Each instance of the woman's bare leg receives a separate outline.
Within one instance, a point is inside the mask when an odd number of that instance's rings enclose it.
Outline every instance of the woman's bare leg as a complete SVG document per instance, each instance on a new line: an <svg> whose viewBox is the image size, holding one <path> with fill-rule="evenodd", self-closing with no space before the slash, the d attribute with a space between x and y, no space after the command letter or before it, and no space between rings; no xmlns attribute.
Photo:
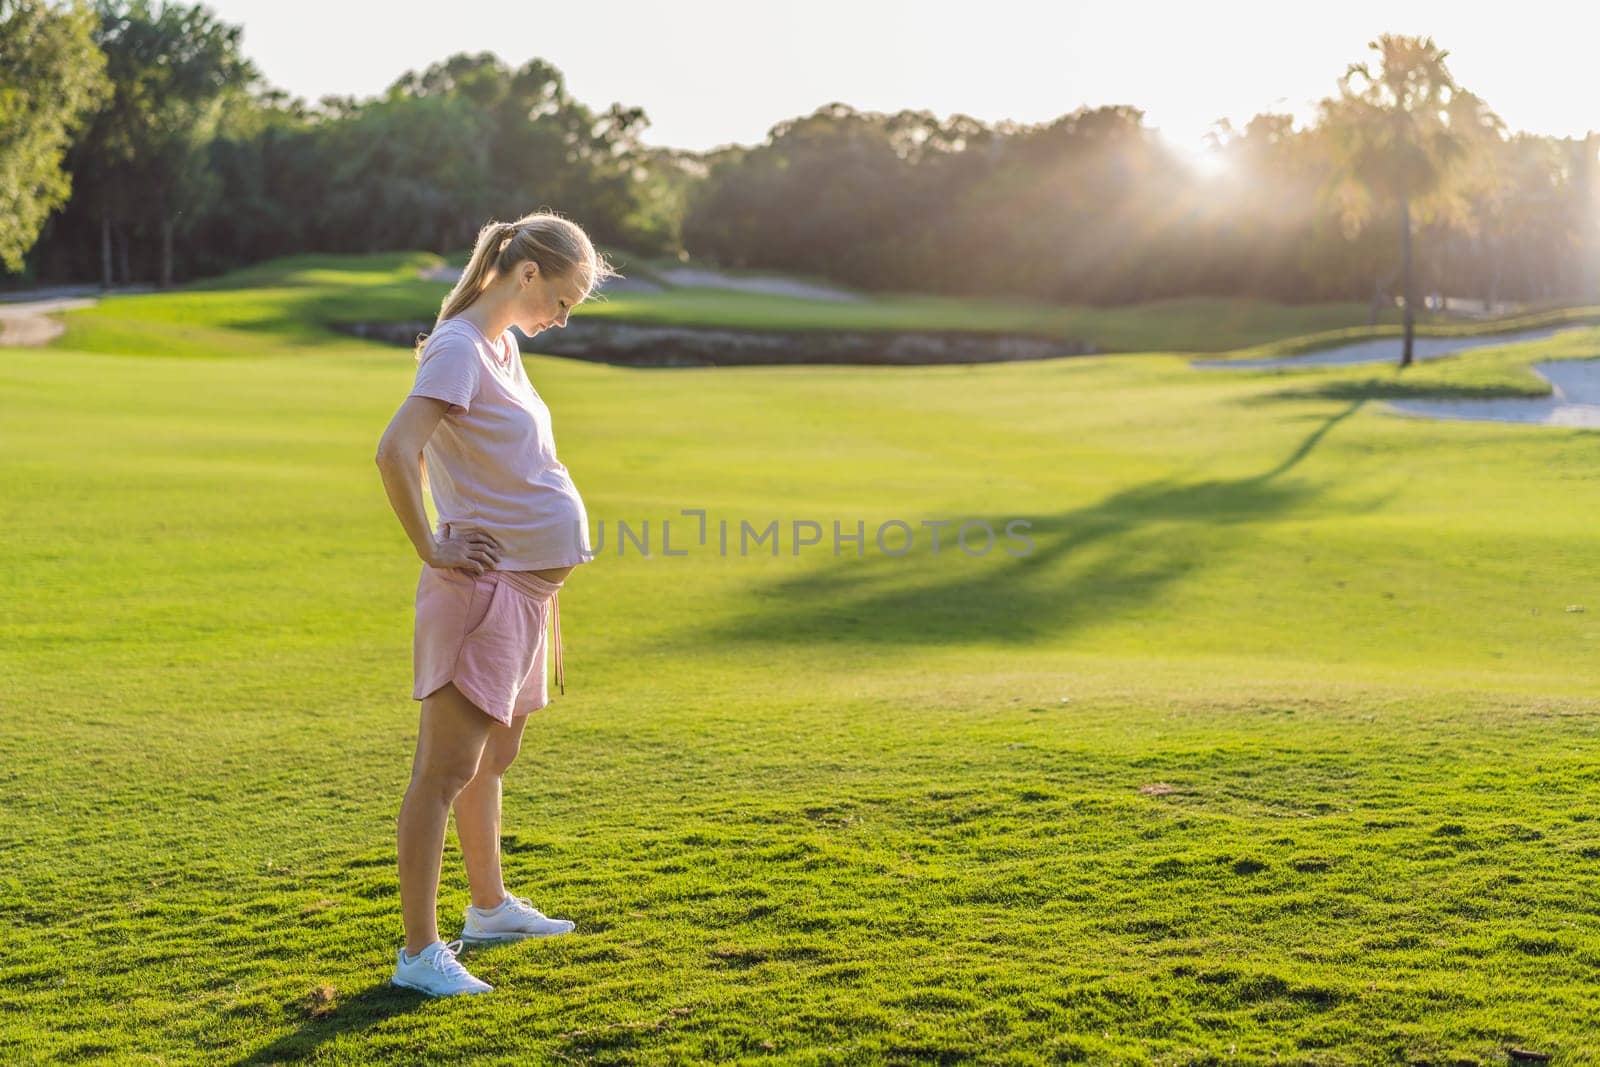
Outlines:
<svg viewBox="0 0 1600 1067"><path fill-rule="evenodd" d="M407 952L414 955L439 938L437 926L437 897L446 825L452 803L477 771L493 719L463 696L451 682L422 701L418 739L411 780L401 806L397 822L398 865Z"/></svg>
<svg viewBox="0 0 1600 1067"><path fill-rule="evenodd" d="M506 896L501 862L500 843L502 823L502 778L518 754L528 715L513 717L511 725L505 726L491 720L482 758L476 775L457 795L454 802L456 826L467 872L472 904L481 909L491 909L498 906ZM533 571L538 577L554 583L561 583L575 567L567 566Z"/></svg>
<svg viewBox="0 0 1600 1067"><path fill-rule="evenodd" d="M517 756L528 715L513 717L509 727L492 721L477 775L457 795L454 802L456 827L468 876L472 905L485 910L497 907L506 896L500 854L502 777Z"/></svg>

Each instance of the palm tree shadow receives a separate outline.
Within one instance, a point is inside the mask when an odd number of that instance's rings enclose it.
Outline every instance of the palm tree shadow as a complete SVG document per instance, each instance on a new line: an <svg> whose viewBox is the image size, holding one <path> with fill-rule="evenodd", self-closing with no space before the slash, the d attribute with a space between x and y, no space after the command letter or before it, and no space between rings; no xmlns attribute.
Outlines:
<svg viewBox="0 0 1600 1067"><path fill-rule="evenodd" d="M754 592L758 608L699 627L681 627L664 640L675 649L689 649L704 641L807 644L954 645L976 640L1028 645L1116 615L1140 612L1159 589L1215 559L1220 551L1204 529L1256 523L1305 503L1316 490L1281 482L1338 425L1366 403L1358 399L1328 419L1273 468L1250 477L1189 482L1168 478L1126 489L1096 503L1034 521L1032 550L1020 555L1020 544L1004 537L1005 524L1016 516L986 516L997 537L985 561L963 557L948 528L936 557L919 541L919 550L897 558L874 551L870 527L866 554L821 570L784 578Z"/></svg>
<svg viewBox="0 0 1600 1067"><path fill-rule="evenodd" d="M1479 384L1418 381L1392 381L1376 378L1322 382L1241 396L1228 402L1242 406L1268 406L1288 402L1362 401L1369 400L1475 400L1540 398L1552 395L1546 381L1544 392L1535 395L1531 390L1514 390L1498 383Z"/></svg>

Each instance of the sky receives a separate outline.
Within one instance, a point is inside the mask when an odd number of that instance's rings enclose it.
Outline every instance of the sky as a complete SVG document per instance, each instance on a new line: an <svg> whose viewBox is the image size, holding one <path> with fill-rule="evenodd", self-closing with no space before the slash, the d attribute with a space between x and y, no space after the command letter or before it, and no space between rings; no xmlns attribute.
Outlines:
<svg viewBox="0 0 1600 1067"><path fill-rule="evenodd" d="M558 4L527 0L392 0L381 4L339 0L204 0L226 21L244 26L244 50L274 85L313 101L325 94L375 96L407 69L420 69L454 52L493 51L513 67L538 56L562 71L570 94L599 113L614 103L642 107L650 120L643 143L696 150L762 141L773 124L839 101L863 111L930 110L941 118L960 112L982 120L1048 121L1082 106L1131 104L1176 147L1198 154L1213 123L1225 117L1240 125L1261 111L1292 112L1304 122L1349 64L1369 58L1367 43L1383 32L1433 36L1458 83L1483 97L1511 129L1576 137L1600 126L1592 43L1600 24L1600 4L1528 0L1514 5L1425 0L1350 0L1335 6L1217 0L1203 3L898 0L816 0L771 5L754 0L635 0Z"/></svg>

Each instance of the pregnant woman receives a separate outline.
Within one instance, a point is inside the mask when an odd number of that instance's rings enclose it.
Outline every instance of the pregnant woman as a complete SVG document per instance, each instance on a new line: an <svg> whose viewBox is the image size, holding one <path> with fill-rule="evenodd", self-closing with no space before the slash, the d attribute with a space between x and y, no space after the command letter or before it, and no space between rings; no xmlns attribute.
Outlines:
<svg viewBox="0 0 1600 1067"><path fill-rule="evenodd" d="M419 733L410 782L398 816L398 868L406 939L390 981L434 996L487 992L493 987L471 975L456 957L464 945L570 932L572 921L550 918L503 885L500 855L501 779L516 756L528 714L548 704L548 659L562 682L558 592L575 566L593 559L583 501L555 450L550 411L528 379L511 325L531 336L552 325L565 327L569 312L615 273L576 224L551 213L536 213L512 223L490 223L480 231L470 263L443 305L434 330L418 348L415 383L383 434L376 457L390 502L423 563L416 592L413 699L421 702ZM437 897L446 822L453 806L472 897L461 938L447 944L437 934ZM430 531L422 494L431 491L441 524Z"/></svg>

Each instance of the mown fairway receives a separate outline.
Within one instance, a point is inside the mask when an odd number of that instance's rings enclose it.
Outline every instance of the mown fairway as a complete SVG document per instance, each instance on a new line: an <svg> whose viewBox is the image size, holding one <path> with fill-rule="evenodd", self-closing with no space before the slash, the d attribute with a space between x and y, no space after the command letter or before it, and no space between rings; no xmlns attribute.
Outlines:
<svg viewBox="0 0 1600 1067"><path fill-rule="evenodd" d="M1531 360L1600 355L1600 330L1393 371L1201 372L1162 352L980 367L628 370L530 355L528 373L554 410L560 451L606 540L602 558L574 573L562 598L568 692L536 717L504 787L507 885L578 932L467 956L494 994L434 1002L386 985L401 936L393 832L416 737L409 642L418 562L387 504L372 453L415 371L410 352L330 335L319 321L427 314L441 287L399 280L414 263L389 257L176 294L115 300L77 315L53 349L0 351L0 483L8 564L0 576L0 772L4 777L0 1054L9 1063L96 1057L114 1063L675 1062L1505 1063L1508 1044L1552 1052L1561 1065L1600 1062L1599 576L1597 435L1577 430L1396 419L1378 396L1540 391ZM966 556L949 542L892 559L871 544L889 520L1032 520L1033 554ZM1365 321L1355 308L1285 312L1206 337L1133 311L1113 320L1163 348L1223 349ZM784 528L778 557L695 545L683 509ZM441 888L441 933L457 936L467 887L452 829ZM617 554L616 521L649 522L655 558ZM867 524L867 553L832 555L832 521ZM822 523L824 543L790 554L793 519ZM662 519L686 556L660 555Z"/></svg>

